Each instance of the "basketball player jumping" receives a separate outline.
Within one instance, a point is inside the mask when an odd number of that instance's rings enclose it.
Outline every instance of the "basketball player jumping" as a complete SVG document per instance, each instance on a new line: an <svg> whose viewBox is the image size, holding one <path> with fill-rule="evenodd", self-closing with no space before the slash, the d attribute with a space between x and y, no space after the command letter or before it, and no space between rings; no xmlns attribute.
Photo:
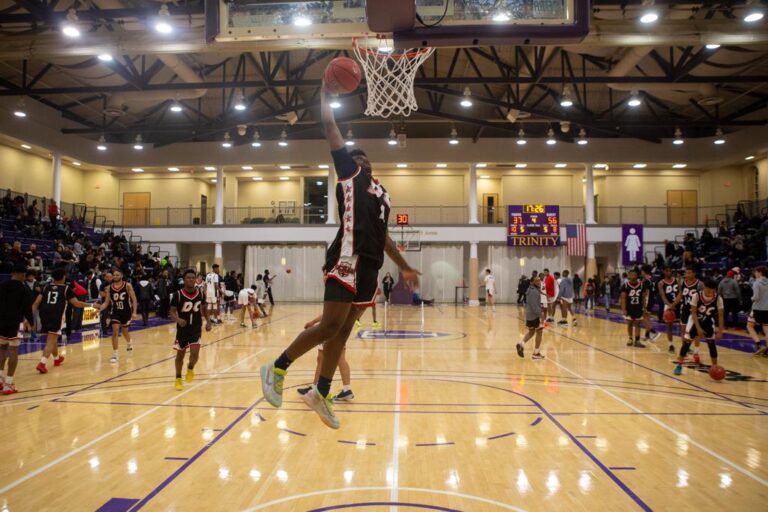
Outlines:
<svg viewBox="0 0 768 512"><path fill-rule="evenodd" d="M124 281L122 272L118 268L114 268L112 272L113 276L113 281L109 288L106 290L105 301L100 307L101 312L111 307L112 341L113 354L110 360L111 364L119 361L118 343L121 326L123 336L127 342L126 351L131 352L133 348L129 332L129 326L133 318L137 318L137 300L132 285Z"/></svg>
<svg viewBox="0 0 768 512"><path fill-rule="evenodd" d="M322 317L318 324L300 333L294 341L276 360L261 367L260 372L264 398L275 407L281 407L284 378L291 363L316 346L324 342L324 355L318 384L302 397L306 404L318 413L323 422L331 428L339 428L340 422L334 413L330 394L331 382L347 340L360 313L357 308L369 307L375 301L378 271L383 264L384 252L401 268L404 278L409 282L418 283L418 272L410 268L387 233L387 225L390 208L389 196L384 188L373 178L371 165L365 153L358 149L348 152L343 138L336 124L329 102L329 92L324 83L321 100L321 114L325 135L330 147L338 180L336 192L340 221L339 232L326 254L326 268L330 269L326 277Z"/></svg>
<svg viewBox="0 0 768 512"><path fill-rule="evenodd" d="M189 348L190 355L185 378L188 383L192 383L194 376L194 367L198 360L201 345L202 325L202 317L205 316L206 324L206 331L210 331L212 327L208 310L204 306L204 296L195 285L196 273L194 269L187 269L183 275L184 288L172 295L169 317L177 323L176 339L173 347L176 351L175 366L176 373L175 382L175 390L183 390L181 374L187 349Z"/></svg>
<svg viewBox="0 0 768 512"><path fill-rule="evenodd" d="M35 368L42 374L48 373L47 363L50 356L54 355L54 367L62 366L65 356L59 355L58 342L64 320L64 314L68 303L73 307L84 308L90 305L77 299L73 288L65 284L66 272L64 268L53 269L51 276L54 282L46 285L36 299L33 305L33 311L39 311L42 328L40 333L46 333L46 344L40 361Z"/></svg>

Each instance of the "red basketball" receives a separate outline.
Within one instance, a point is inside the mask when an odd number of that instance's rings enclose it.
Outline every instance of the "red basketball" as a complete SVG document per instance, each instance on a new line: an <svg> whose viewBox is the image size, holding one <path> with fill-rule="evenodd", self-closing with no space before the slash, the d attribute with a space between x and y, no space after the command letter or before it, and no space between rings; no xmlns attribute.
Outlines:
<svg viewBox="0 0 768 512"><path fill-rule="evenodd" d="M287 268L286 271L287 274L290 274L292 270L289 268Z"/></svg>
<svg viewBox="0 0 768 512"><path fill-rule="evenodd" d="M663 318L666 323L673 323L676 319L676 315L673 309L665 309L664 313L663 314Z"/></svg>
<svg viewBox="0 0 768 512"><path fill-rule="evenodd" d="M722 366L718 366L712 365L709 370L709 375L713 380L720 381L724 379L726 375L726 370Z"/></svg>
<svg viewBox="0 0 768 512"><path fill-rule="evenodd" d="M337 57L331 61L324 71L324 80L327 91L333 94L348 93L354 91L358 86L361 80L361 70L357 63L352 58L344 57Z"/></svg>

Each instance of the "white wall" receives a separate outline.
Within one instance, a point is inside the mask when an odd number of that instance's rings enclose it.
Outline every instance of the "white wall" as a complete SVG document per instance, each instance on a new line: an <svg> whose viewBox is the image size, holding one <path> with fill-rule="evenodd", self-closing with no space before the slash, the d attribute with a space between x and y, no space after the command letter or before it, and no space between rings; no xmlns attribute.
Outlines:
<svg viewBox="0 0 768 512"><path fill-rule="evenodd" d="M324 283L321 269L325 259L326 245L314 244L312 245L250 245L245 248L244 278L247 285L255 283L257 274L261 274L267 268L276 279L272 283L273 294L276 302L285 301L323 301ZM290 274L286 272L287 268L291 270Z"/></svg>
<svg viewBox="0 0 768 512"><path fill-rule="evenodd" d="M463 284L464 274L464 249L463 244L431 244L422 246L421 251L415 252L403 252L402 254L409 265L421 272L420 283L420 291L423 298L445 303L453 303L455 287ZM391 273L397 283L399 276L399 270L393 261L386 257L383 266L379 272L378 280L381 288L381 281L387 272Z"/></svg>

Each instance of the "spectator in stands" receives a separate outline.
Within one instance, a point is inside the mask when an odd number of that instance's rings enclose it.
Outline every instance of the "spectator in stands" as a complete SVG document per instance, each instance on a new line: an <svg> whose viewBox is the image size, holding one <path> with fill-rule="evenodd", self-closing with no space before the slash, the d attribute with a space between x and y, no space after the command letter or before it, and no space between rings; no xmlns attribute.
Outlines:
<svg viewBox="0 0 768 512"><path fill-rule="evenodd" d="M516 303L520 305L524 304L526 299L526 293L530 285L530 281L525 274L522 274L518 282L517 291L518 296Z"/></svg>
<svg viewBox="0 0 768 512"><path fill-rule="evenodd" d="M577 310L582 299L582 288L584 284L577 272L573 277L574 297L575 306Z"/></svg>
<svg viewBox="0 0 768 512"><path fill-rule="evenodd" d="M22 250L21 242L19 240L15 240L11 249L9 256L10 260L14 263L24 263L24 254Z"/></svg>
<svg viewBox="0 0 768 512"><path fill-rule="evenodd" d="M13 214L13 200L11 190L7 190L2 202L4 216L9 217Z"/></svg>
<svg viewBox="0 0 768 512"><path fill-rule="evenodd" d="M604 305L606 312L610 312L611 298L611 292L612 288L611 279L607 276L603 279L603 283L600 290L602 294Z"/></svg>
<svg viewBox="0 0 768 512"><path fill-rule="evenodd" d="M733 271L728 271L725 277L718 286L718 292L723 300L725 316L725 327L735 327L738 323L738 313L740 308L741 298L742 294L739 285L734 278L735 275Z"/></svg>
<svg viewBox="0 0 768 512"><path fill-rule="evenodd" d="M170 300L170 296L173 292L173 286L168 269L163 269L160 278L158 278L156 285L156 292L159 297L159 307L158 316L164 319L167 319L169 314Z"/></svg>
<svg viewBox="0 0 768 512"><path fill-rule="evenodd" d="M142 272L137 277L138 280L136 284L136 296L138 303L144 326L148 326L149 315L154 294L154 287L152 281Z"/></svg>
<svg viewBox="0 0 768 512"><path fill-rule="evenodd" d="M51 227L53 230L57 225L57 220L59 216L59 209L57 205L55 199L51 198L47 208L48 217L50 221Z"/></svg>
<svg viewBox="0 0 768 512"><path fill-rule="evenodd" d="M36 221L40 215L40 211L37 199L34 199L32 203L27 207L27 216L32 219Z"/></svg>

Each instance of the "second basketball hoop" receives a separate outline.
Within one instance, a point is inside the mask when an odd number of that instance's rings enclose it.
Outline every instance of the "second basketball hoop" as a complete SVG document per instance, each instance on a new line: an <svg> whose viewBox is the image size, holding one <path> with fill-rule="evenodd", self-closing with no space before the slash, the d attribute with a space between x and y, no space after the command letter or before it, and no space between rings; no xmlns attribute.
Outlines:
<svg viewBox="0 0 768 512"><path fill-rule="evenodd" d="M414 81L417 70L434 51L431 47L396 50L392 39L378 38L353 39L353 49L364 70L368 92L366 115L386 118L392 115L399 116L408 116L418 109L414 91Z"/></svg>

